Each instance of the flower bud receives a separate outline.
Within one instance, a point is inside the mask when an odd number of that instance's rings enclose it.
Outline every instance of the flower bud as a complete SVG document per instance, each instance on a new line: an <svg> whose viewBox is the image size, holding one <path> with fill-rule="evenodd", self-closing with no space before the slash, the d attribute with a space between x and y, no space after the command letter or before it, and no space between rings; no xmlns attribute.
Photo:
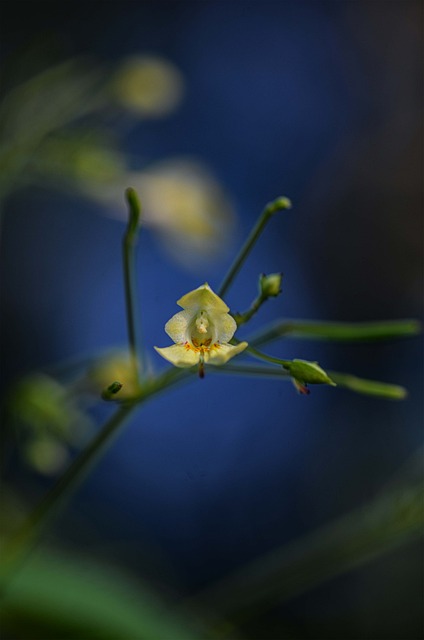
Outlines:
<svg viewBox="0 0 424 640"><path fill-rule="evenodd" d="M299 359L288 361L283 365L284 367L296 381L306 384L328 384L332 386L336 386L336 384L318 364L317 362L311 362Z"/></svg>
<svg viewBox="0 0 424 640"><path fill-rule="evenodd" d="M265 299L278 296L281 292L282 273L274 273L269 275L261 274L259 278L259 289L261 296Z"/></svg>

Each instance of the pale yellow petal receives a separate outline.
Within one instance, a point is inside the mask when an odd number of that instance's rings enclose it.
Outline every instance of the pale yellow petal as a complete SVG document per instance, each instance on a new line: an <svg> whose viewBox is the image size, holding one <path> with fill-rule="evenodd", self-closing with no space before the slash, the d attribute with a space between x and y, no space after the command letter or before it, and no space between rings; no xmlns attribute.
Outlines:
<svg viewBox="0 0 424 640"><path fill-rule="evenodd" d="M185 295L177 301L178 305L185 309L201 309L209 312L222 313L226 313L230 310L223 300L219 296L215 294L207 283Z"/></svg>
<svg viewBox="0 0 424 640"><path fill-rule="evenodd" d="M228 343L232 338L237 328L236 322L232 316L227 313L216 313L210 312L209 315L214 327L217 338L221 343Z"/></svg>
<svg viewBox="0 0 424 640"><path fill-rule="evenodd" d="M165 330L171 339L176 343L183 343L190 339L188 332L189 325L193 318L193 312L189 310L184 310L174 315L165 325Z"/></svg>
<svg viewBox="0 0 424 640"><path fill-rule="evenodd" d="M191 367L199 362L199 353L198 353L191 349L187 349L184 345L179 344L163 348L154 347L157 352L164 358L177 367L186 368Z"/></svg>
<svg viewBox="0 0 424 640"><path fill-rule="evenodd" d="M222 344L217 347L212 349L207 353L205 355L205 362L212 365L222 365L232 358L237 355L241 352L248 346L248 342L242 342L235 346L227 344Z"/></svg>

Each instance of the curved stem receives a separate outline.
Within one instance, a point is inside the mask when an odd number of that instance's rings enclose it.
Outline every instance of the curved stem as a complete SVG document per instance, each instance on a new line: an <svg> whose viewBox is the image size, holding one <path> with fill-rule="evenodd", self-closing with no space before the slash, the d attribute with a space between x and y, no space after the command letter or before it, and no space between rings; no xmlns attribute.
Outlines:
<svg viewBox="0 0 424 640"><path fill-rule="evenodd" d="M266 206L232 264L223 281L217 293L222 298L229 288L240 269L265 227L268 221L277 211L284 210L291 208L291 203L289 199L285 197L280 197L275 200Z"/></svg>
<svg viewBox="0 0 424 640"><path fill-rule="evenodd" d="M238 327L248 322L259 310L262 304L268 299L261 294L259 294L252 303L250 307L247 311L241 313L237 313L233 314L233 316L236 322Z"/></svg>
<svg viewBox="0 0 424 640"><path fill-rule="evenodd" d="M150 381L143 394L130 402L122 403L90 443L73 461L69 467L30 515L22 527L10 540L3 550L2 577L7 576L9 570L13 569L16 563L36 540L38 536L70 495L78 486L101 456L108 448L134 410L143 402L169 387L187 378L193 371L172 368Z"/></svg>
<svg viewBox="0 0 424 640"><path fill-rule="evenodd" d="M255 358L267 362L281 366L287 365L290 361L278 358L265 354L251 346L249 342L245 350L246 352L250 354Z"/></svg>
<svg viewBox="0 0 424 640"><path fill-rule="evenodd" d="M126 311L130 355L137 381L139 382L144 373L144 356L141 349L141 342L138 335L140 330L140 323L138 317L137 299L135 254L137 244L140 220L141 207L136 193L134 189L128 188L125 193L129 209L129 217L126 232L123 238L123 265Z"/></svg>

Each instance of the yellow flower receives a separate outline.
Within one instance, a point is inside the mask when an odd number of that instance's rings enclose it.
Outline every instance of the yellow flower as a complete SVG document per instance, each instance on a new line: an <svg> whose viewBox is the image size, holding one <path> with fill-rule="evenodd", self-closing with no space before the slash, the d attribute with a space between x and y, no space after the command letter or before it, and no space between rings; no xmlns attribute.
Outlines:
<svg viewBox="0 0 424 640"><path fill-rule="evenodd" d="M225 364L229 359L237 355L247 347L247 342L242 342L235 346L229 344L237 328L235 320L229 313L229 308L221 298L214 293L207 283L183 296L176 303L184 309L172 317L165 325L165 331L176 344L163 348L154 347L158 353L177 367L191 367L198 364L200 377L204 377L204 364L219 365Z"/></svg>

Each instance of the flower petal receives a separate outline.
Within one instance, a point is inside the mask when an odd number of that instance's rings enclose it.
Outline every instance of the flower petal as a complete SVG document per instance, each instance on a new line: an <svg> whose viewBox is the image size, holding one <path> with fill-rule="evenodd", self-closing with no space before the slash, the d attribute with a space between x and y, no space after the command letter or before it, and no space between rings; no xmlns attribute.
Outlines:
<svg viewBox="0 0 424 640"><path fill-rule="evenodd" d="M209 316L213 324L216 333L217 339L221 343L228 343L232 338L237 328L237 324L233 317L227 313L219 313L209 312Z"/></svg>
<svg viewBox="0 0 424 640"><path fill-rule="evenodd" d="M184 368L191 367L199 362L199 353L194 351L193 349L187 349L183 344L179 344L163 348L154 347L157 352L164 358L176 366Z"/></svg>
<svg viewBox="0 0 424 640"><path fill-rule="evenodd" d="M193 311L188 309L177 313L167 322L165 326L165 330L169 337L176 343L183 343L190 339L190 336L187 335L190 322L193 318Z"/></svg>
<svg viewBox="0 0 424 640"><path fill-rule="evenodd" d="M205 363L213 365L221 365L226 363L227 361L241 352L248 346L248 342L242 342L235 346L227 344L220 344L217 348L213 348L207 353L205 353Z"/></svg>
<svg viewBox="0 0 424 640"><path fill-rule="evenodd" d="M178 305L185 309L200 309L213 313L228 313L229 308L221 298L213 292L209 285L206 282L205 284L185 295L177 301Z"/></svg>

